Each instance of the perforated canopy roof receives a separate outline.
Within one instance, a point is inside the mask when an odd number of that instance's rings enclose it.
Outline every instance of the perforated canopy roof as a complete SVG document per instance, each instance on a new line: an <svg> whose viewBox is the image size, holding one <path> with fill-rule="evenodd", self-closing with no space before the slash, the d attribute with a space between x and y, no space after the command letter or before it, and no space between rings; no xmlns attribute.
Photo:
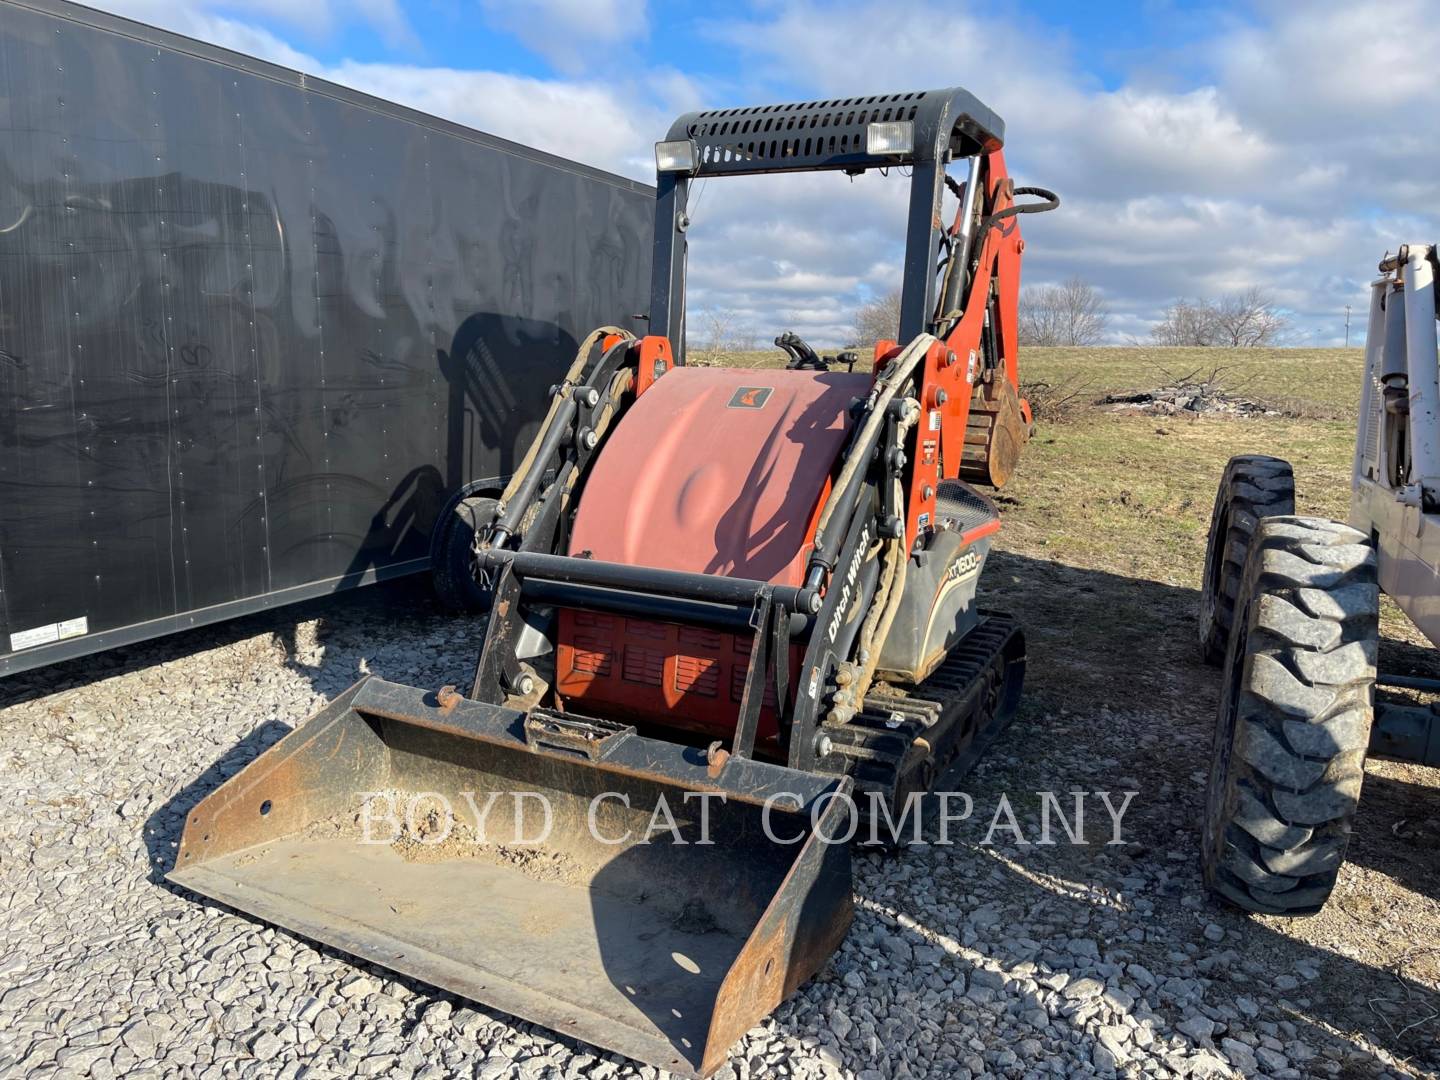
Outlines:
<svg viewBox="0 0 1440 1080"><path fill-rule="evenodd" d="M942 89L809 102L699 111L683 115L673 123L666 141L691 139L696 145L696 176L839 169L854 171L963 157L998 148L1003 144L1003 121L969 92L960 88ZM909 154L872 155L866 151L866 128L871 122L906 121L914 123L914 150Z"/></svg>

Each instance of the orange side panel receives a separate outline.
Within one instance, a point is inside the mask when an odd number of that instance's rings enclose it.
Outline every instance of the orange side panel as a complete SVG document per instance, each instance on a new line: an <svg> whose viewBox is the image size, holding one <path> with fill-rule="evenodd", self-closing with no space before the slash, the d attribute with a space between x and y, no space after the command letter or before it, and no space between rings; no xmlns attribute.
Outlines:
<svg viewBox="0 0 1440 1080"><path fill-rule="evenodd" d="M564 608L559 612L556 691L568 707L662 725L723 739L732 735L738 718L751 647L751 636ZM778 752L778 723L773 685L767 689L757 726L756 749L765 757ZM803 659L798 647L792 647L791 670L797 671Z"/></svg>

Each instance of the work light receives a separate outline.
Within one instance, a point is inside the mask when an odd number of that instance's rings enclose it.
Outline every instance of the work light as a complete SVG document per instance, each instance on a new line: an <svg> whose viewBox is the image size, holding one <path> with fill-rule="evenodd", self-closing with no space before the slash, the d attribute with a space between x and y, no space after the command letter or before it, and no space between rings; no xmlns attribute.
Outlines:
<svg viewBox="0 0 1440 1080"><path fill-rule="evenodd" d="M696 153L694 144L691 140L662 141L655 144L655 153L657 172L670 172L693 173L696 165Z"/></svg>
<svg viewBox="0 0 1440 1080"><path fill-rule="evenodd" d="M871 122L867 127L867 152L871 155L886 155L899 156L912 153L914 148L914 137L913 122L909 121Z"/></svg>

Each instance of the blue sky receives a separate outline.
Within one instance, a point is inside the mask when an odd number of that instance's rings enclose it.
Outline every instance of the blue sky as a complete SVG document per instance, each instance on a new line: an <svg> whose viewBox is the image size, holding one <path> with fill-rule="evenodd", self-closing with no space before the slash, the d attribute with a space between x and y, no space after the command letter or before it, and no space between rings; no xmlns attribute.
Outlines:
<svg viewBox="0 0 1440 1080"><path fill-rule="evenodd" d="M1187 3L1162 0L1109 4L1035 0L1003 6L959 0L764 0L720 6L677 0L220 0L110 0L98 6L262 57L488 131L633 176L649 178L651 145L677 113L690 109L965 84L1006 119L1008 164L1019 179L1057 189L1063 210L1027 223L1026 282L1039 285L1077 275L1103 291L1115 341L1142 340L1167 303L1262 286L1292 313L1296 344L1338 344L1347 304L1362 310L1376 261L1402 241L1435 241L1440 191L1440 142L1430 137L1440 108L1440 85L1415 58L1440 56L1440 26L1431 0ZM857 305L897 284L902 190L832 175L721 183L706 190L693 235L691 310L721 312L765 340L790 327L827 345L844 339Z"/></svg>
<svg viewBox="0 0 1440 1080"><path fill-rule="evenodd" d="M482 4L465 0L414 0L393 5L407 29L397 32L399 23L367 16L363 9L346 11L320 6L329 15L289 16L237 1L204 5L262 28L326 63L406 61L444 67L476 67L541 78L562 74L550 59L506 25L509 20L486 15ZM1239 20L1244 15L1212 5L1157 2L1096 4L1077 19L1075 0L1047 0L1023 6L1017 19L1068 41L1079 64L1102 85L1113 89L1123 85L1128 70L1158 50L1178 52L1213 29L1214 19ZM725 77L733 70L724 53L712 47L723 24L714 4L677 0L648 9L626 45L643 63L677 67L696 76ZM794 79L803 93L804 77Z"/></svg>

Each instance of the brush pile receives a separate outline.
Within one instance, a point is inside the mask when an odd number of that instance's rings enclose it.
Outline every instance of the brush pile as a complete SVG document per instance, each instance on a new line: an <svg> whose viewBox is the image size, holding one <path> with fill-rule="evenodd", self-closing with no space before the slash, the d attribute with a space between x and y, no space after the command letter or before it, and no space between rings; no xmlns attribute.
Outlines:
<svg viewBox="0 0 1440 1080"><path fill-rule="evenodd" d="M1199 370L1154 389L1118 392L1105 395L1096 404L1112 412L1169 416L1199 415L1248 416L1279 416L1282 411L1263 402L1243 396L1226 387L1220 380L1221 370L1217 370L1205 377L1199 377Z"/></svg>

